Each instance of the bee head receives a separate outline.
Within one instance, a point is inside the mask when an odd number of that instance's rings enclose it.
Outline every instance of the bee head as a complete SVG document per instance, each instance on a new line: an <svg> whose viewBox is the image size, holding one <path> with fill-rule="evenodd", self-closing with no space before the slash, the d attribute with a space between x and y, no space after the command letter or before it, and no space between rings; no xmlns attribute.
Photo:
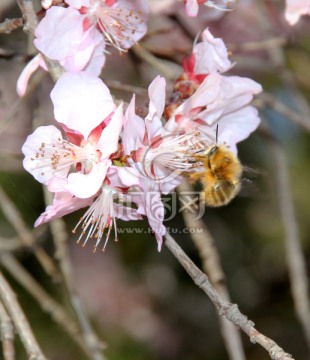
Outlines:
<svg viewBox="0 0 310 360"><path fill-rule="evenodd" d="M210 157L214 155L218 152L219 147L216 143L209 151L207 154L208 157Z"/></svg>

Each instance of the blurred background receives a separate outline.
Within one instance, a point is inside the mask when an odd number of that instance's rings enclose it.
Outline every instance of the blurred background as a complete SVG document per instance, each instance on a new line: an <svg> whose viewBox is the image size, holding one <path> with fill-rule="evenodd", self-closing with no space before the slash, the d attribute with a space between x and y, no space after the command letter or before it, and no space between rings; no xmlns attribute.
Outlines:
<svg viewBox="0 0 310 360"><path fill-rule="evenodd" d="M310 358L310 339L307 329L308 314L299 307L299 317L305 320L303 326L298 319L291 289L301 280L308 290L308 284L293 275L290 256L294 257L296 245L291 245L294 239L300 242L302 257L294 259L309 277L310 237L309 211L310 207L310 143L309 139L310 123L309 109L310 87L310 17L304 17L292 28L284 20L284 1L268 1L240 0L232 12L220 12L207 8L202 9L198 18L190 19L185 16L183 4L172 6L161 6L160 12L154 13L149 22L149 33L138 46L121 56L112 49L102 76L116 98L129 101L133 93L121 91L122 83L145 89L158 73L169 78L171 91L174 79L180 74L182 57L190 54L195 35L208 26L213 35L223 39L236 63L230 74L250 77L262 84L265 93L255 99L254 104L261 110L262 126L238 147L240 161L252 170L244 173L248 181L240 195L226 207L215 209L207 208L202 219L215 243L226 278L226 283L233 303L256 324L257 329L275 341L296 359L305 360ZM214 306L204 293L197 288L166 247L158 254L156 241L145 222L118 223L119 228L140 228L142 233L120 233L117 244L110 240L105 253L92 253L90 248L78 246L71 232L83 212L66 216L58 229L42 226L33 232L33 223L46 207L41 186L22 167L21 147L27 136L39 125L53 123L52 106L49 95L54 82L42 72L33 77L28 95L18 100L15 88L18 75L36 52L31 37L19 28L8 34L0 34L0 260L4 274L16 294L43 351L49 359L66 360L96 358L87 356L77 337L77 308L82 307L81 314L87 314L94 332L103 345L106 358L110 360L230 359L223 340ZM182 212L164 224L179 233L170 233L193 261L200 267L201 260L189 234L183 231L186 227ZM243 346L247 360L270 359L268 353L242 333ZM22 16L15 0L2 0L0 4L0 20ZM58 305L72 320L72 337L61 322L52 320ZM18 360L28 358L17 335L15 345ZM62 245L55 245L53 238L55 231L63 237ZM147 105L147 97L138 96L140 107ZM153 10L164 1L152 0ZM147 62L145 53L151 54L155 62ZM172 199L167 199L167 218ZM66 319L61 312L58 318Z"/></svg>

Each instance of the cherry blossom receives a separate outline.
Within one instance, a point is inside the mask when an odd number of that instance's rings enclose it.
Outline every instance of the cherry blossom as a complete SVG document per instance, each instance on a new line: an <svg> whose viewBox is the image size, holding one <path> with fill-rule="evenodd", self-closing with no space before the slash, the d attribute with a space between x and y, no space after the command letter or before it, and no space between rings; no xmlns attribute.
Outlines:
<svg viewBox="0 0 310 360"><path fill-rule="evenodd" d="M103 52L106 40L122 52L140 39L146 32L146 3L126 0L65 0L69 7L51 6L36 30L35 44L44 55L61 63L67 71L57 82L51 93L55 118L61 129L52 125L38 127L27 139L22 149L25 156L23 163L25 168L54 194L54 201L36 221L36 226L65 215L84 207L88 208L72 232L80 231L77 241L85 245L95 238L94 252L102 242L103 251L112 233L117 241L117 228L116 219L137 220L146 217L155 235L160 252L166 230L164 225L165 209L160 195L170 193L179 185L184 173L195 171L201 164L194 155L216 142L225 144L236 152L236 144L256 129L260 121L256 109L249 105L254 96L262 90L260 85L251 79L235 76L223 76L232 66L226 47L222 40L214 37L207 28L202 34L202 41L194 44L192 53L188 60L183 61L184 72L176 82L170 104L166 105L166 80L158 75L148 87L149 105L145 118L136 115L135 94L123 115L123 103L116 107L109 90L97 76L104 62ZM43 55L39 54L26 67L21 75L17 86L19 94L24 94L30 76L38 67L47 68ZM219 1L187 0L186 7L192 17L200 4L219 9ZM229 2L223 0L224 6Z"/></svg>
<svg viewBox="0 0 310 360"><path fill-rule="evenodd" d="M296 24L299 20L299 18L303 15L310 15L310 0L287 0L286 3L285 17L288 22L292 25Z"/></svg>
<svg viewBox="0 0 310 360"><path fill-rule="evenodd" d="M119 135L123 122L123 113L122 104L116 109L109 91L102 81L85 73L66 73L57 82L51 94L56 120L61 123L66 133L67 139L64 139L60 131L54 126L43 126L36 129L33 134L29 135L22 149L25 156L24 167L39 181L51 187L60 182L63 188L57 191L67 191L79 198L88 198L95 194L102 184L111 163L110 157L118 148ZM65 178L65 184L61 181Z"/></svg>
<svg viewBox="0 0 310 360"><path fill-rule="evenodd" d="M35 227L51 221L85 207L89 207L79 221L73 230L74 233L80 232L77 242L82 242L83 246L92 239L96 239L93 248L94 253L104 236L105 240L102 249L104 251L111 234L112 229L114 228L114 237L117 242L117 228L116 219L121 219L125 221L143 219L137 210L131 207L124 205L122 201L127 203L132 199L125 193L130 186L136 184L136 179L132 176L127 177L125 186L117 175L119 171L123 171L123 169L112 166L107 174L106 179L98 191L97 194L85 199L81 199L73 195L69 192L63 191L58 191L59 187L52 186L51 188L55 193L53 204L48 206L43 214L42 213L35 223ZM61 181L66 182L63 178Z"/></svg>
<svg viewBox="0 0 310 360"><path fill-rule="evenodd" d="M80 10L81 13L85 15L84 27L91 26L96 26L109 42L119 50L127 49L141 39L145 34L147 30L146 22L147 16L149 10L146 1L115 0L111 1L103 0L65 0L70 6Z"/></svg>
<svg viewBox="0 0 310 360"><path fill-rule="evenodd" d="M193 53L187 61L183 61L184 72L176 82L170 104L166 108L165 115L167 122L165 126L166 130L171 132L180 129L188 131L196 127L210 144L217 140L229 146L233 152L237 151L236 144L246 138L256 129L260 122L257 110L249 105L254 96L262 91L261 85L248 78L236 76L227 76L221 75L232 67L226 47L222 40L214 37L207 27L202 34L202 42L193 45ZM218 139L216 139L216 130L218 126Z"/></svg>
<svg viewBox="0 0 310 360"><path fill-rule="evenodd" d="M119 188L127 189L125 196L127 202L135 204L137 207L136 214L146 216L150 226L154 233L158 244L158 250L160 252L163 241L163 237L166 232L166 228L163 224L164 218L164 206L161 200L161 196L162 190L158 182L141 175L141 170L137 167L112 167L109 168L108 177L112 184L116 185ZM180 182L175 182L173 186L176 187Z"/></svg>
<svg viewBox="0 0 310 360"><path fill-rule="evenodd" d="M118 184L123 184L118 187L128 187L128 190L126 194L126 200L137 205L137 214L145 216L156 238L158 247L158 251L160 251L163 243L163 237L166 233L166 228L163 224L165 212L164 205L161 199L162 190L157 182L145 177L141 177L141 172L136 167L132 168L128 167L115 167L117 171ZM115 185L115 175L111 175L113 168L112 166L109 170L109 177ZM180 183L175 181L174 188Z"/></svg>
<svg viewBox="0 0 310 360"><path fill-rule="evenodd" d="M143 119L135 114L135 99L134 96L126 112L123 136L123 143L124 153L130 156L134 167L140 172L140 176L151 182L157 182L160 190L165 194L169 193L173 189L180 183L181 179L178 175L183 171L193 166L188 161L197 147L201 140L196 129L186 132L168 132L163 125L161 120L165 104L165 79L157 76L148 88L150 101L148 115Z"/></svg>
<svg viewBox="0 0 310 360"><path fill-rule="evenodd" d="M217 73L214 73L207 76L192 96L183 102L175 111L172 116L167 122L165 128L171 132L177 128L189 129L195 126L201 131L201 135L206 137L208 143L215 143L216 139L215 135L217 126L219 127L219 140L229 146L231 150L237 152L236 143L245 139L256 129L260 122L258 112L252 106L248 105L255 95L262 91L261 85L250 79L236 76L225 77Z"/></svg>
<svg viewBox="0 0 310 360"><path fill-rule="evenodd" d="M159 251L162 245L162 238L167 230L163 224L164 216L164 206L161 200L161 193L166 194L170 192L178 186L182 178L180 175L183 171L191 169L193 165L189 160L197 150L199 146L203 146L202 141L198 131L194 128L186 132L182 131L168 132L163 125L162 121L162 117L165 105L165 79L159 76L150 84L148 91L149 93L149 110L147 115L144 120L135 113L135 96L131 101L125 114L124 128L122 139L123 150L127 158L127 163L133 167L127 169L140 179L137 188L141 190L131 195L132 199L138 206L137 212L146 216L151 227L156 237Z"/></svg>
<svg viewBox="0 0 310 360"><path fill-rule="evenodd" d="M96 75L99 75L105 62L105 57L104 52L105 46L105 42L99 31L93 26L86 29L84 25L85 15L81 15L79 11L71 7L65 8L57 6L53 6L46 11L45 16L38 25L35 31L35 38L34 43L38 50L50 59L59 61L66 71L80 71L88 69Z"/></svg>
<svg viewBox="0 0 310 360"><path fill-rule="evenodd" d="M182 65L184 71L177 81L175 87L176 90L179 86L184 93L184 88L187 88L187 97L193 93L203 81L207 75L216 72L223 73L230 69L233 65L229 59L226 47L222 40L213 36L207 27L202 34L202 42L194 43L192 54L187 58L189 59L183 58Z"/></svg>
<svg viewBox="0 0 310 360"><path fill-rule="evenodd" d="M147 30L146 23L148 8L145 2L134 3L128 0L111 1L97 0L89 0L85 1L73 0L66 0L70 7L51 6L46 12L45 16L38 25L35 31L35 38L34 43L38 50L50 59L59 61L65 71L76 72L84 70L98 76L105 63L105 52L106 40L121 51L130 47L144 36ZM28 78L30 70L34 71L33 67L26 68Z"/></svg>
<svg viewBox="0 0 310 360"><path fill-rule="evenodd" d="M95 252L103 237L105 236L104 245L103 243L102 251L104 251L110 237L112 229L114 229L114 238L116 242L118 240L116 219L121 219L126 221L143 219L136 209L124 205L120 202L122 201L126 202L126 194L124 194L111 184L109 185L105 184L101 187L101 191L98 196L83 215L73 231L74 234L78 228L81 228L81 232L77 242L78 244L83 239L83 247L91 239L95 239L96 241L93 248L93 252Z"/></svg>

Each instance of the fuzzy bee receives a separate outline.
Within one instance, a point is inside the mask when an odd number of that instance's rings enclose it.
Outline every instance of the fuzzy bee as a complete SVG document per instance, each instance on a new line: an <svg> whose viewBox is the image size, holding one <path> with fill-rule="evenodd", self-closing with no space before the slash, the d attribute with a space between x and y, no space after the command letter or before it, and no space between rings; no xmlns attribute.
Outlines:
<svg viewBox="0 0 310 360"><path fill-rule="evenodd" d="M189 174L189 178L191 182L195 182L199 181L203 187L204 198L206 205L213 207L217 207L228 204L238 193L241 187L241 179L243 168L237 156L224 145L214 144L216 145L211 146L204 151L194 155L196 161L202 162L203 166L203 169Z"/></svg>

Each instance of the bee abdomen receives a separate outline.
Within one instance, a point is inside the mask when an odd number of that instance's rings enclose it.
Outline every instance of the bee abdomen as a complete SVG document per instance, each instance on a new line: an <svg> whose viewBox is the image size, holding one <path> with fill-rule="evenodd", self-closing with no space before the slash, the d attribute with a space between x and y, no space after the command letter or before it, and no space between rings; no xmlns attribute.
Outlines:
<svg viewBox="0 0 310 360"><path fill-rule="evenodd" d="M232 200L239 190L240 187L237 182L236 184L226 180L222 180L217 183L205 191L205 201L208 206L215 207L226 205L228 203Z"/></svg>

